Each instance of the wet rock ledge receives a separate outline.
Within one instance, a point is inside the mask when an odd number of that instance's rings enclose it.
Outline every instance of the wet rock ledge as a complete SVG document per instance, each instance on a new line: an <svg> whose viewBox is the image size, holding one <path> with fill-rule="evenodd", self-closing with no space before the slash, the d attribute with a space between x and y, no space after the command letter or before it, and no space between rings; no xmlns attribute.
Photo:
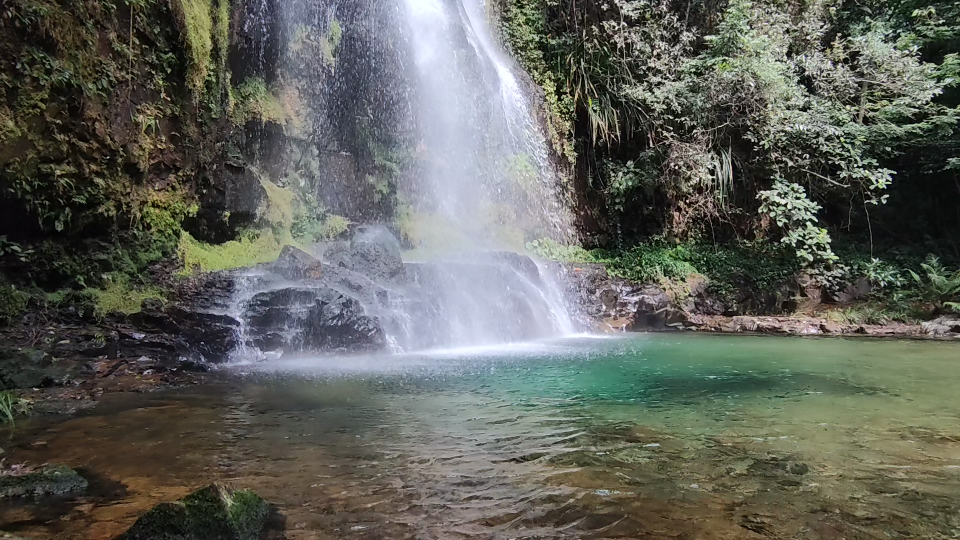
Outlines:
<svg viewBox="0 0 960 540"><path fill-rule="evenodd" d="M801 283L787 283L775 290L759 294L743 291L733 300L720 298L710 292L704 279L695 276L672 290L666 290L658 284L640 283L609 275L604 265L587 263L564 263L556 265L568 288L568 297L572 298L584 324L609 332L630 331L659 331L680 330L725 333L748 333L798 335L835 335L948 339L960 339L960 316L948 315L920 324L889 323L880 325L840 323L815 315L824 312L821 292L807 288ZM805 299L814 315L799 315L787 314L795 309L797 297Z"/></svg>

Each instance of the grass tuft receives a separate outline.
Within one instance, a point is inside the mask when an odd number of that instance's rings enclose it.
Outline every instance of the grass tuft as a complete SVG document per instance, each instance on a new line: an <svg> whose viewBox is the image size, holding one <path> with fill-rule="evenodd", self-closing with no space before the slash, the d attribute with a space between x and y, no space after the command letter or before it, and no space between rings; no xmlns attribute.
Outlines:
<svg viewBox="0 0 960 540"><path fill-rule="evenodd" d="M119 273L109 275L104 281L103 288L88 288L83 291L94 300L94 315L100 319L112 312L118 312L126 314L136 313L140 311L144 300L149 299L165 300L159 288L153 287L137 287L131 286L128 276Z"/></svg>

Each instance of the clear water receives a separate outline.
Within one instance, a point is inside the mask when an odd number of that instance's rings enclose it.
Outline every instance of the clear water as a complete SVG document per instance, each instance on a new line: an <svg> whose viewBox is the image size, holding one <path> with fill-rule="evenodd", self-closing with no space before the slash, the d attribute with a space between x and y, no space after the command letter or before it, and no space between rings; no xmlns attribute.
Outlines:
<svg viewBox="0 0 960 540"><path fill-rule="evenodd" d="M0 510L0 528L32 538L111 539L154 503L174 499L211 480L224 479L257 490L286 514L288 538L539 538L752 539L956 538L960 533L960 401L958 394L960 348L950 343L662 334L603 339L583 337L531 344L380 357L292 360L232 368L220 384L150 395L109 396L92 412L60 422L40 418L21 422L3 445L12 461L58 461L80 468L94 479L92 493L78 499L32 505L6 503Z"/></svg>

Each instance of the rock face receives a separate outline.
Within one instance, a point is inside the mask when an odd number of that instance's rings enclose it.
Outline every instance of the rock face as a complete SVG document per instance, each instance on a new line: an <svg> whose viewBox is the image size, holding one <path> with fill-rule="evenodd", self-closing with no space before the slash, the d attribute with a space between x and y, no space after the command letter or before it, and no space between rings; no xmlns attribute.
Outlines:
<svg viewBox="0 0 960 540"><path fill-rule="evenodd" d="M566 282L571 289L570 296L575 299L582 315L585 319L601 324L601 329L618 331L662 330L683 328L686 320L685 314L672 303L669 294L659 287L651 284L640 284L624 279L610 276L602 264L570 264L563 266Z"/></svg>
<svg viewBox="0 0 960 540"><path fill-rule="evenodd" d="M287 245L282 250L277 260L265 266L270 270L290 280L297 280L304 279L319 280L322 274L322 263L312 255L300 249L293 246Z"/></svg>
<svg viewBox="0 0 960 540"><path fill-rule="evenodd" d="M253 491L233 488L217 483L198 490L174 503L161 503L139 518L130 529L116 539L120 540L257 540L265 529L270 508L268 504Z"/></svg>
<svg viewBox="0 0 960 540"><path fill-rule="evenodd" d="M380 349L386 345L384 332L376 319L366 316L359 302L328 287L310 289L289 287L258 293L247 304L244 316L247 326L247 336L260 351L268 352L284 347L299 351L336 351Z"/></svg>
<svg viewBox="0 0 960 540"><path fill-rule="evenodd" d="M337 266L365 275L375 280L392 280L403 273L404 267L399 242L383 225L366 225L358 228L351 240L348 247L342 244L324 254L324 257Z"/></svg>
<svg viewBox="0 0 960 540"><path fill-rule="evenodd" d="M786 284L774 291L757 295L742 291L732 299L721 299L711 294L704 279L693 275L672 294L655 285L638 283L610 276L601 264L560 264L560 270L566 277L570 297L576 300L581 316L595 327L610 331L689 330L730 333L758 333L800 335L839 335L893 337L921 337L960 338L960 316L946 316L918 325L895 323L878 325L839 323L813 316L777 315L785 312L790 313L800 306L786 298L800 298L817 305L820 300L818 291L802 281ZM846 288L851 295L856 293L856 284Z"/></svg>
<svg viewBox="0 0 960 540"><path fill-rule="evenodd" d="M931 321L924 322L921 326L926 333L932 336L945 337L960 337L960 316L954 315L948 315L939 317Z"/></svg>
<svg viewBox="0 0 960 540"><path fill-rule="evenodd" d="M0 499L11 497L53 495L61 495L66 493L84 491L89 483L75 471L64 465L47 465L37 469L21 473L12 472L0 474Z"/></svg>

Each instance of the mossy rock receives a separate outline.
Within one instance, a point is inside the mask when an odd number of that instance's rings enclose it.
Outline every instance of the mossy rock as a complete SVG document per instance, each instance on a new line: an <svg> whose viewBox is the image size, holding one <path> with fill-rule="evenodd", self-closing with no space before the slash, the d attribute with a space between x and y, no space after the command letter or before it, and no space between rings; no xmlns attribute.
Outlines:
<svg viewBox="0 0 960 540"><path fill-rule="evenodd" d="M88 482L74 470L64 465L48 465L29 473L17 476L0 476L0 499L12 497L51 495L58 495L86 490Z"/></svg>
<svg viewBox="0 0 960 540"><path fill-rule="evenodd" d="M215 483L196 491L174 503L161 503L139 518L129 530L116 540L256 540L264 528L269 511L269 505L253 491L244 489L233 489L223 484Z"/></svg>

